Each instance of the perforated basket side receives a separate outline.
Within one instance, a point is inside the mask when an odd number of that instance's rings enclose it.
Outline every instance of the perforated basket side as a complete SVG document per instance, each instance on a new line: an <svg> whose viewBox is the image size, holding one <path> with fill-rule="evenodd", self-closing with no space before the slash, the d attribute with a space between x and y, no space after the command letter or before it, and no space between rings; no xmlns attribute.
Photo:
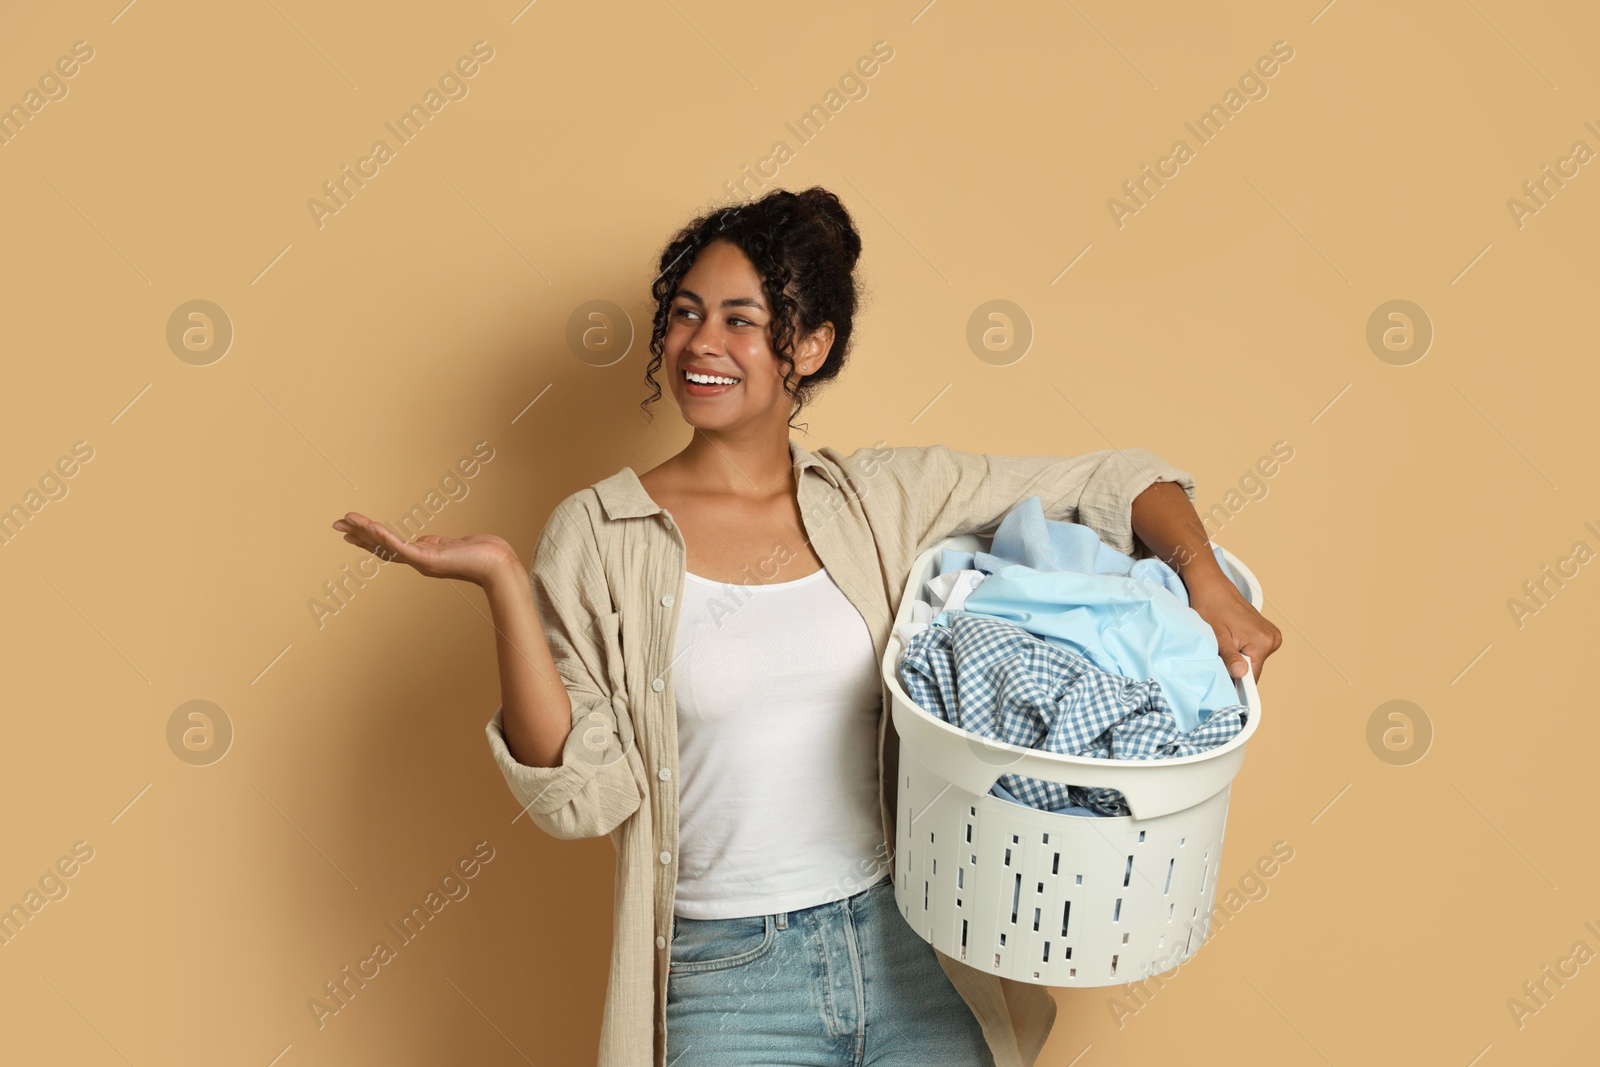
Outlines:
<svg viewBox="0 0 1600 1067"><path fill-rule="evenodd" d="M979 969L1033 984L1088 987L1125 983L1167 970L1188 958L1205 940L1217 880L1230 788L1180 812L1149 819L1080 817L1039 811L992 796L973 794L948 783L913 758L901 757L894 884L897 902L908 923L939 951Z"/></svg>

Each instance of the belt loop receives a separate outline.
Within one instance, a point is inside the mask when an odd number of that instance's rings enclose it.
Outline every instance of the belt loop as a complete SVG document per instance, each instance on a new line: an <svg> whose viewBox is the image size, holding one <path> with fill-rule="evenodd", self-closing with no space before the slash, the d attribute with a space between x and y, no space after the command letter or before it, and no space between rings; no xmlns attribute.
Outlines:
<svg viewBox="0 0 1600 1067"><path fill-rule="evenodd" d="M788 923L788 913L785 911L776 914L776 929L783 930L787 929Z"/></svg>

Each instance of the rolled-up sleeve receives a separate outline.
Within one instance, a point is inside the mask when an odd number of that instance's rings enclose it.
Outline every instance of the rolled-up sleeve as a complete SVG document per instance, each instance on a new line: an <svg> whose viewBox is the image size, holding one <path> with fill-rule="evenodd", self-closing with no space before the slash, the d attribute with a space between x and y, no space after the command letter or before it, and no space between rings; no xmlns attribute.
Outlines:
<svg viewBox="0 0 1600 1067"><path fill-rule="evenodd" d="M558 839L597 837L610 833L637 810L643 797L642 766L632 748L619 636L620 614L612 610L592 527L574 495L557 506L540 537L530 572L530 584L549 648L571 703L571 727L556 767L535 767L518 762L506 745L502 704L485 728L491 752L515 798L537 825Z"/></svg>
<svg viewBox="0 0 1600 1067"><path fill-rule="evenodd" d="M943 445L894 448L895 478L903 483L907 498L906 512L923 548L946 537L969 533L988 533L997 527L1007 512L1029 496L1039 496L1046 518L1086 524L1109 546L1137 558L1149 555L1148 549L1135 539L1131 516L1133 499L1157 481L1177 482L1191 501L1196 498L1193 475L1143 448L1106 449L1075 456L1018 456L954 451Z"/></svg>

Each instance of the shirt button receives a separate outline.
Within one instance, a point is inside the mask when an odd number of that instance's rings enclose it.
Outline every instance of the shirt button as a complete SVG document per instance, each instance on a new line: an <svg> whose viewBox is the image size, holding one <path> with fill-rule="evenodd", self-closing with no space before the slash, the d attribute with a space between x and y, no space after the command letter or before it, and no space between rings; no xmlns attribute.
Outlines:
<svg viewBox="0 0 1600 1067"><path fill-rule="evenodd" d="M666 687L663 679L658 677L651 682L651 687L655 692L660 692Z"/></svg>
<svg viewBox="0 0 1600 1067"><path fill-rule="evenodd" d="M671 853L667 851L660 852L660 862L664 865L671 863Z"/></svg>
<svg viewBox="0 0 1600 1067"><path fill-rule="evenodd" d="M664 526L670 531L674 525L672 518L669 516L664 516Z"/></svg>
<svg viewBox="0 0 1600 1067"><path fill-rule="evenodd" d="M662 596L661 601L661 605L671 607L675 599L673 595L669 593Z"/></svg>
<svg viewBox="0 0 1600 1067"><path fill-rule="evenodd" d="M663 950L666 946L666 940L664 936L658 935L656 938L656 947Z"/></svg>
<svg viewBox="0 0 1600 1067"><path fill-rule="evenodd" d="M664 781L670 780L672 773L670 769L663 767L658 772L658 778Z"/></svg>

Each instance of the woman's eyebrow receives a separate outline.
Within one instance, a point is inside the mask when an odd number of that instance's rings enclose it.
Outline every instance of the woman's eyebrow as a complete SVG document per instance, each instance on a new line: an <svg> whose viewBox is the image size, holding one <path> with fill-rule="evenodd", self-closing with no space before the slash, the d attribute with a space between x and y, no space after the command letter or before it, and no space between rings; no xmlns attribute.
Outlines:
<svg viewBox="0 0 1600 1067"><path fill-rule="evenodd" d="M732 307L752 307L766 312L765 306L759 299L747 297L725 299L720 305L725 308ZM677 297L689 299L703 306L704 302L699 295L690 290L682 289L677 292Z"/></svg>

